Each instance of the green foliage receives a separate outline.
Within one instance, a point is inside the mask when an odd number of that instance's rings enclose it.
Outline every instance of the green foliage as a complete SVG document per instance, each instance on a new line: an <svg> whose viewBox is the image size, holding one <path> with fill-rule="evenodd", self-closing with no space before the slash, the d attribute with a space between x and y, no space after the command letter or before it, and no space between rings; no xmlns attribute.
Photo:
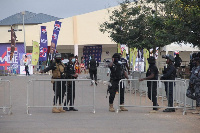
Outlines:
<svg viewBox="0 0 200 133"><path fill-rule="evenodd" d="M112 11L109 20L100 25L100 31L104 33L106 32L109 33L111 39L117 43L126 44L130 47L143 48L151 49L150 48L162 47L169 44L173 42L187 42L191 43L195 46L200 46L200 2L197 0L139 0L136 2L131 3L129 0L126 0L120 4L120 8ZM145 2L150 3L150 2L154 4L154 8L150 7L144 4Z"/></svg>
<svg viewBox="0 0 200 133"><path fill-rule="evenodd" d="M196 46L200 47L200 4L199 0L175 0L167 2L165 4L166 15L168 32L174 35L173 37L174 41L179 42L185 42L191 43L195 46Z"/></svg>

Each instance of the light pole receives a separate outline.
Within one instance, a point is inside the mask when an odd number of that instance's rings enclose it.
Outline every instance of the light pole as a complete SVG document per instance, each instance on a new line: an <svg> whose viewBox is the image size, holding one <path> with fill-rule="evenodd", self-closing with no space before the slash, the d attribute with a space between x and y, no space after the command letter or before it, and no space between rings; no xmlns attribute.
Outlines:
<svg viewBox="0 0 200 133"><path fill-rule="evenodd" d="M24 19L25 11L21 12L21 13L23 16L23 25L24 37L24 51L26 54L26 47L25 36L25 32L24 23Z"/></svg>

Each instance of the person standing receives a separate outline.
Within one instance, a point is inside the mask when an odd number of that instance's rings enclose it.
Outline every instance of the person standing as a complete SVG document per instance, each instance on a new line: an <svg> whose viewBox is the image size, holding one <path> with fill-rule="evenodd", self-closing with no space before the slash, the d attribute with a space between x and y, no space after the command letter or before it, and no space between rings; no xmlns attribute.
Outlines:
<svg viewBox="0 0 200 133"><path fill-rule="evenodd" d="M93 81L94 78L96 86L97 84L97 68L99 65L98 60L97 62L92 54L91 59L91 61L90 59L88 65L90 76L90 77ZM92 85L93 85L92 81L91 84Z"/></svg>
<svg viewBox="0 0 200 133"><path fill-rule="evenodd" d="M177 68L180 67L182 60L179 56L179 54L177 53L175 58L175 62L174 66Z"/></svg>
<svg viewBox="0 0 200 133"><path fill-rule="evenodd" d="M124 86L122 82L121 81L119 86L119 82L123 77L127 77L125 78L129 79L127 74L125 70L123 68L122 64L120 60L120 55L117 53L115 53L112 57L112 62L107 66L109 67L111 71L110 78L111 87L109 89L110 96L109 97L109 111L111 112L115 112L115 110L113 106L114 99L116 94L116 92L118 89L120 85L120 105L123 105L119 107L121 111L129 111L123 106L124 104Z"/></svg>
<svg viewBox="0 0 200 133"><path fill-rule="evenodd" d="M25 65L26 76L31 74L29 74L29 69L28 64L29 66L29 61L27 55L25 55L24 65Z"/></svg>
<svg viewBox="0 0 200 133"><path fill-rule="evenodd" d="M52 79L59 79L63 79L65 77L64 74L64 65L61 61L61 55L60 53L56 53L55 56L55 61L53 61L50 65L50 66L45 69L40 71L41 73L45 73L51 70L52 70ZM57 105L57 101L59 98L59 106L61 106L61 103L65 93L65 88L62 86L61 85L65 84L60 82L62 81L54 81L52 80L53 84L54 97L53 100L53 106L55 106ZM65 112L62 107L59 107L58 109L55 107L53 107L52 112L52 113L56 113Z"/></svg>
<svg viewBox="0 0 200 133"><path fill-rule="evenodd" d="M146 78L139 79L139 81L148 80L158 80L158 69L156 65L154 64L156 63L155 58L154 56L151 56L147 59L149 64L150 64L146 74ZM148 93L148 97L151 101L152 99L153 105L154 106L158 106L157 99L157 82L155 81L147 81ZM149 112L151 113L156 113L158 109L159 108L157 108L156 107L152 109L154 110Z"/></svg>
<svg viewBox="0 0 200 133"><path fill-rule="evenodd" d="M186 95L187 97L192 99L195 100L196 100L196 109L193 113L192 111L192 114L200 114L200 81L199 83L200 76L200 72L199 74L200 68L200 59L199 57L195 57L193 60L193 66L190 78L189 84Z"/></svg>
<svg viewBox="0 0 200 133"><path fill-rule="evenodd" d="M163 71L163 76L159 79L162 80L175 80L176 72L176 70L173 64L174 60L174 57L171 55L167 55L163 57L166 59L167 68ZM168 107L173 107L173 88L175 84L174 82L164 82L165 86L165 89L168 101ZM162 111L164 112L175 112L175 108L168 108L164 110Z"/></svg>
<svg viewBox="0 0 200 133"><path fill-rule="evenodd" d="M77 72L76 74L75 71L75 64L74 64L76 60L75 59L74 54L70 54L69 57L69 61L66 65L65 63L65 67L66 79L76 79L78 76ZM68 105L69 103L69 106L74 106L75 94L75 81L67 81L67 99L65 101L64 106ZM73 107L70 107L69 109L66 107L64 107L64 110L67 111L79 111Z"/></svg>

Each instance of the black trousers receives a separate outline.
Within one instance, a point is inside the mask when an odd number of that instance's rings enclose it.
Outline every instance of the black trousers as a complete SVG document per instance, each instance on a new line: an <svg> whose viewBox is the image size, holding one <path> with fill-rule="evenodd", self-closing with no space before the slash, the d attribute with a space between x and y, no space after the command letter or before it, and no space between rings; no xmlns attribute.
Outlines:
<svg viewBox="0 0 200 133"><path fill-rule="evenodd" d="M157 85L158 84L154 83L148 86L148 98L153 102L153 106L158 106L157 101L157 96L156 98L157 94ZM153 110L157 110L157 108L153 108Z"/></svg>
<svg viewBox="0 0 200 133"><path fill-rule="evenodd" d="M61 84L61 81L55 81L53 84L54 95L53 102L55 106L57 103L58 98L59 100L59 104L60 104L64 101L62 101L64 97L65 91L64 83L65 84L63 81Z"/></svg>
<svg viewBox="0 0 200 133"><path fill-rule="evenodd" d="M29 70L28 66L25 66L26 75L29 75L29 71L28 68Z"/></svg>
<svg viewBox="0 0 200 133"><path fill-rule="evenodd" d="M72 106L74 105L75 95L75 81L67 81L67 102L66 100L64 105L65 107L67 103L68 106L68 103L71 107Z"/></svg>
<svg viewBox="0 0 200 133"><path fill-rule="evenodd" d="M200 107L200 85L196 85L195 90L196 103L196 107Z"/></svg>
<svg viewBox="0 0 200 133"><path fill-rule="evenodd" d="M169 107L173 107L173 86L176 85L172 82L164 82L165 86L166 95L168 100L168 105Z"/></svg>
<svg viewBox="0 0 200 133"><path fill-rule="evenodd" d="M97 71L95 70L90 70L90 78L93 80L97 81Z"/></svg>
<svg viewBox="0 0 200 133"><path fill-rule="evenodd" d="M110 94L109 99L109 104L113 104L113 102L115 98L116 93L119 87L119 80L115 80L117 81L111 81L112 86L109 91ZM124 85L121 81L120 84L120 104L124 104Z"/></svg>

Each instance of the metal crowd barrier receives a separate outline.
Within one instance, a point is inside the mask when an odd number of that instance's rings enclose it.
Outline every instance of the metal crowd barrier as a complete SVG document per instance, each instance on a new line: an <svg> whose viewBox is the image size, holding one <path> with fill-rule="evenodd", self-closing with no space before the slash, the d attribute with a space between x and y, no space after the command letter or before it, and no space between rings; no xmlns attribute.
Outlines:
<svg viewBox="0 0 200 133"><path fill-rule="evenodd" d="M138 79L129 79L130 83L129 93L126 93L124 97L125 98L123 107L145 107L154 108L152 107L159 108L173 108L177 109L179 108L183 109L183 115L185 115L186 111L187 104L187 100L186 93L187 89L186 82L183 80L148 80L140 81L139 83ZM157 82L157 101L159 106L153 106L153 103L149 100L148 95L148 90L147 85L144 89L144 86L140 86L143 82L147 82L148 81L153 81ZM168 102L169 101L165 100L165 96L168 97L169 92L167 95L165 91L161 91L166 89L165 88L164 82L167 82L168 86L170 81L171 82L173 83L173 107L168 107ZM120 105L120 87L119 90L118 107L117 112L121 111L118 109L123 105ZM119 85L122 81L122 83L129 80L125 79L123 79L119 81ZM132 86L133 84L132 82L136 82L134 84L139 84L140 85L139 86ZM162 84L162 90L159 89L159 84ZM151 96L152 98L152 94L151 92ZM143 84L147 84L145 83ZM137 88L138 87L140 88Z"/></svg>
<svg viewBox="0 0 200 133"><path fill-rule="evenodd" d="M0 109L2 109L4 114L10 114L8 115L12 114L11 109L12 109L11 96L11 92L10 81L8 80L0 80Z"/></svg>
<svg viewBox="0 0 200 133"><path fill-rule="evenodd" d="M27 85L27 114L29 114L29 108L39 108L66 107L93 107L93 113L95 113L95 85L93 85L91 88L91 82L95 82L89 79L32 79L31 81L30 79ZM66 98L67 100L67 92L68 86L65 86L66 82L71 82L69 83L75 82L75 96L74 106L70 106L68 105L64 106L64 102ZM63 99L61 99L62 104L59 106L57 105L53 106L53 96L54 98L53 84L50 82L54 80L55 84L59 81L61 82L61 95L62 97L63 93L65 94ZM72 95L73 93L73 89L72 90ZM76 87L77 85L80 87ZM60 103L58 102L57 102L58 104ZM72 86L73 87L73 83Z"/></svg>
<svg viewBox="0 0 200 133"><path fill-rule="evenodd" d="M110 76L111 75L107 76L108 68L106 67L98 67L97 70L97 78L101 80L102 82L105 81L109 81L110 80Z"/></svg>

